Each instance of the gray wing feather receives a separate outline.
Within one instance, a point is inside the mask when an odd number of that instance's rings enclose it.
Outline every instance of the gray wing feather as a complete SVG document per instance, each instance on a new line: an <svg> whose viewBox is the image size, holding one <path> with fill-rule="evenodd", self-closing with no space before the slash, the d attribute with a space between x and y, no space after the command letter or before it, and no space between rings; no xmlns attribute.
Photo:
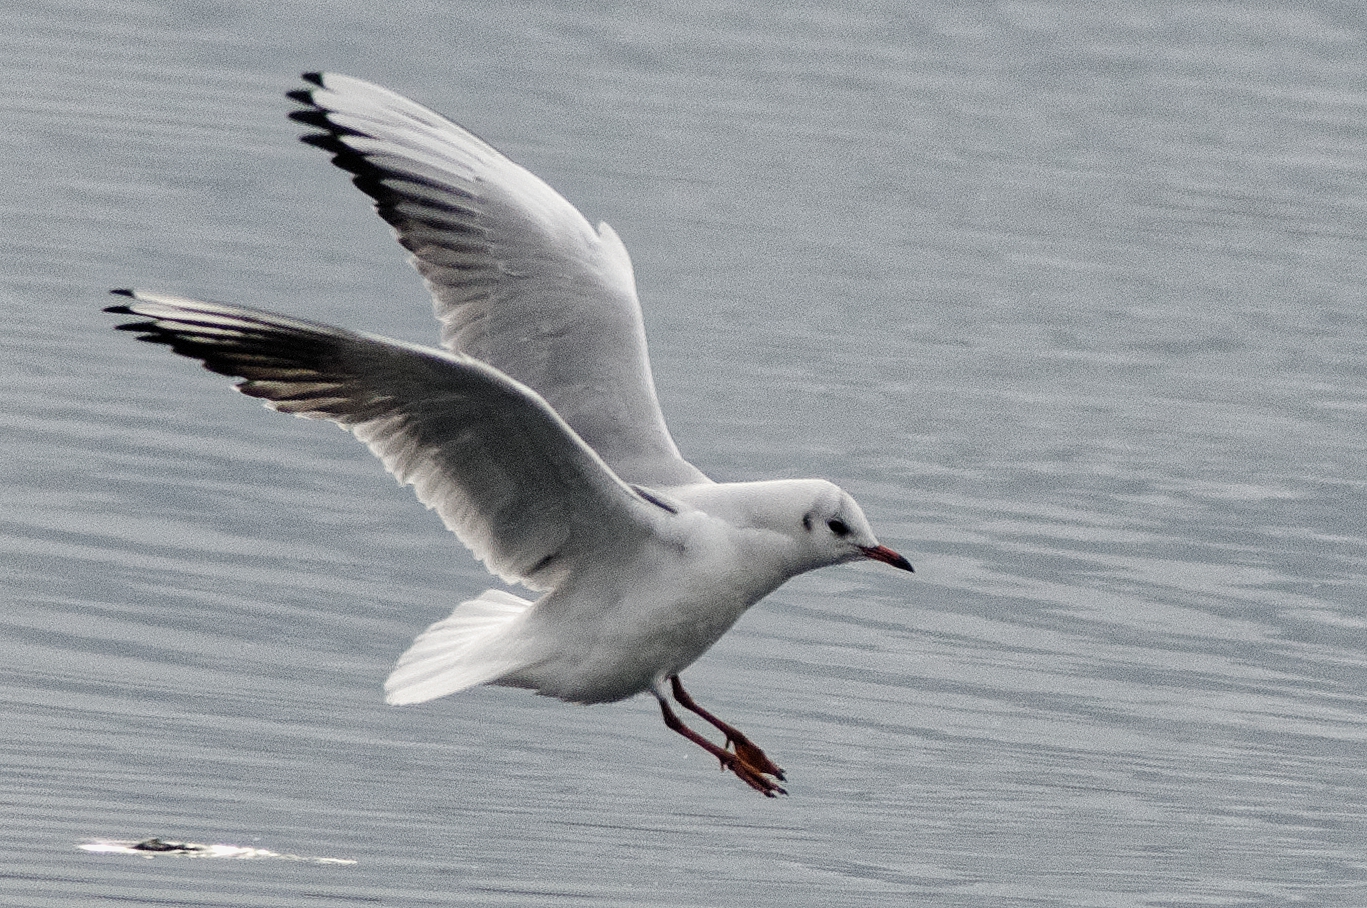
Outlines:
<svg viewBox="0 0 1367 908"><path fill-rule="evenodd" d="M353 174L356 185L374 199L377 212L390 224L432 292L444 346L487 363L535 390L625 481L657 487L707 481L705 476L682 458L666 428L653 385L642 318L629 256L617 235L604 223L595 231L586 219L551 187L477 137L430 110L379 86L337 74L308 74L315 87L290 94L305 107L290 116L319 130L302 139L330 152L336 165Z"/></svg>
<svg viewBox="0 0 1367 908"><path fill-rule="evenodd" d="M144 319L117 326L201 362L212 371L241 379L235 388L279 411L337 422L363 440L401 482L412 485L417 495L496 575L538 589L549 589L605 549L631 552L649 536L653 507L633 493L536 393L487 365L469 357L254 310L163 295L119 291L135 301L108 310Z"/></svg>

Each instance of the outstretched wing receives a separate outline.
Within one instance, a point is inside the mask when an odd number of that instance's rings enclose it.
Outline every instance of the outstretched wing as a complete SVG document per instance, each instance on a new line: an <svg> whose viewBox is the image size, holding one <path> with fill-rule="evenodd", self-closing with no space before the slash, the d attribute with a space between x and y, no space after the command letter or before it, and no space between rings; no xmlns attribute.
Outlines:
<svg viewBox="0 0 1367 908"><path fill-rule="evenodd" d="M651 535L652 520L664 513L625 485L536 392L470 357L248 309L166 295L116 290L134 301L106 310L140 318L117 327L199 361L209 370L240 379L235 388L282 412L337 422L366 443L400 481L413 486L418 497L497 575L536 589L550 589L578 566L600 559L607 550L629 555Z"/></svg>
<svg viewBox="0 0 1367 908"><path fill-rule="evenodd" d="M446 348L478 358L534 389L627 482L659 487L706 481L706 477L682 458L668 432L655 394L631 263L624 245L605 222L595 231L584 217L551 187L472 134L430 110L379 86L341 75L310 73L304 77L316 87L289 93L305 107L290 116L319 130L302 139L331 153L335 164L354 175L354 183L375 201L376 211L391 225L432 292Z"/></svg>

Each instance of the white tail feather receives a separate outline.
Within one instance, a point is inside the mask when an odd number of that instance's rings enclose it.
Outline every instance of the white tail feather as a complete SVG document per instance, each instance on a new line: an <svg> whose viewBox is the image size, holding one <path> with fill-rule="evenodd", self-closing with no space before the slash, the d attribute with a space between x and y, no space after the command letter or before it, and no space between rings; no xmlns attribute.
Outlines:
<svg viewBox="0 0 1367 908"><path fill-rule="evenodd" d="M515 656L508 632L533 603L503 591L487 590L475 599L461 603L448 617L432 625L420 635L400 658L385 684L386 702L395 705L423 702L491 681L524 666Z"/></svg>

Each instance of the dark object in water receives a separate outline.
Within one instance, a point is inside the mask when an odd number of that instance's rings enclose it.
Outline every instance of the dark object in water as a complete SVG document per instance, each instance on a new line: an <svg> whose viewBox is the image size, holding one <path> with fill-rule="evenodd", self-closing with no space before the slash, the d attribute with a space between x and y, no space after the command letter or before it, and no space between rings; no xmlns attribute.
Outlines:
<svg viewBox="0 0 1367 908"><path fill-rule="evenodd" d="M206 850L205 846L191 843L174 842L163 840L157 837L153 837L130 846L131 850L162 853L202 853Z"/></svg>

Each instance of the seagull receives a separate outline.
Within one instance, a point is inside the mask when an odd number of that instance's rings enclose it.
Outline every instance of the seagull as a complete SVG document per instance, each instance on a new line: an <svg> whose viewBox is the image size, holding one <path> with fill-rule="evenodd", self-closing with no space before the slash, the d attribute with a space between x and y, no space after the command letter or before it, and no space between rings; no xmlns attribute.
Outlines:
<svg viewBox="0 0 1367 908"><path fill-rule="evenodd" d="M871 560L912 572L908 559L879 542L856 501L836 485L819 479L716 483L682 457L667 428L655 393L632 266L625 245L605 222L596 227L550 186L465 129L399 94L359 79L332 73L306 73L307 88L287 93L299 106L289 117L311 128L301 140L328 152L390 225L432 293L443 350L254 309L137 290L112 291L127 299L105 311L135 318L115 326L237 380L233 388L279 412L332 421L353 433L498 578L538 594L534 601L494 588L462 603L416 638L384 683L388 704L416 704L483 684L515 687L578 704L612 703L649 690L658 701L666 726L701 747L750 787L769 797L784 793L784 771L744 734L700 705L685 691L679 675L712 646L750 607L794 576L820 567ZM721 746L680 720L670 699L724 736Z"/></svg>

